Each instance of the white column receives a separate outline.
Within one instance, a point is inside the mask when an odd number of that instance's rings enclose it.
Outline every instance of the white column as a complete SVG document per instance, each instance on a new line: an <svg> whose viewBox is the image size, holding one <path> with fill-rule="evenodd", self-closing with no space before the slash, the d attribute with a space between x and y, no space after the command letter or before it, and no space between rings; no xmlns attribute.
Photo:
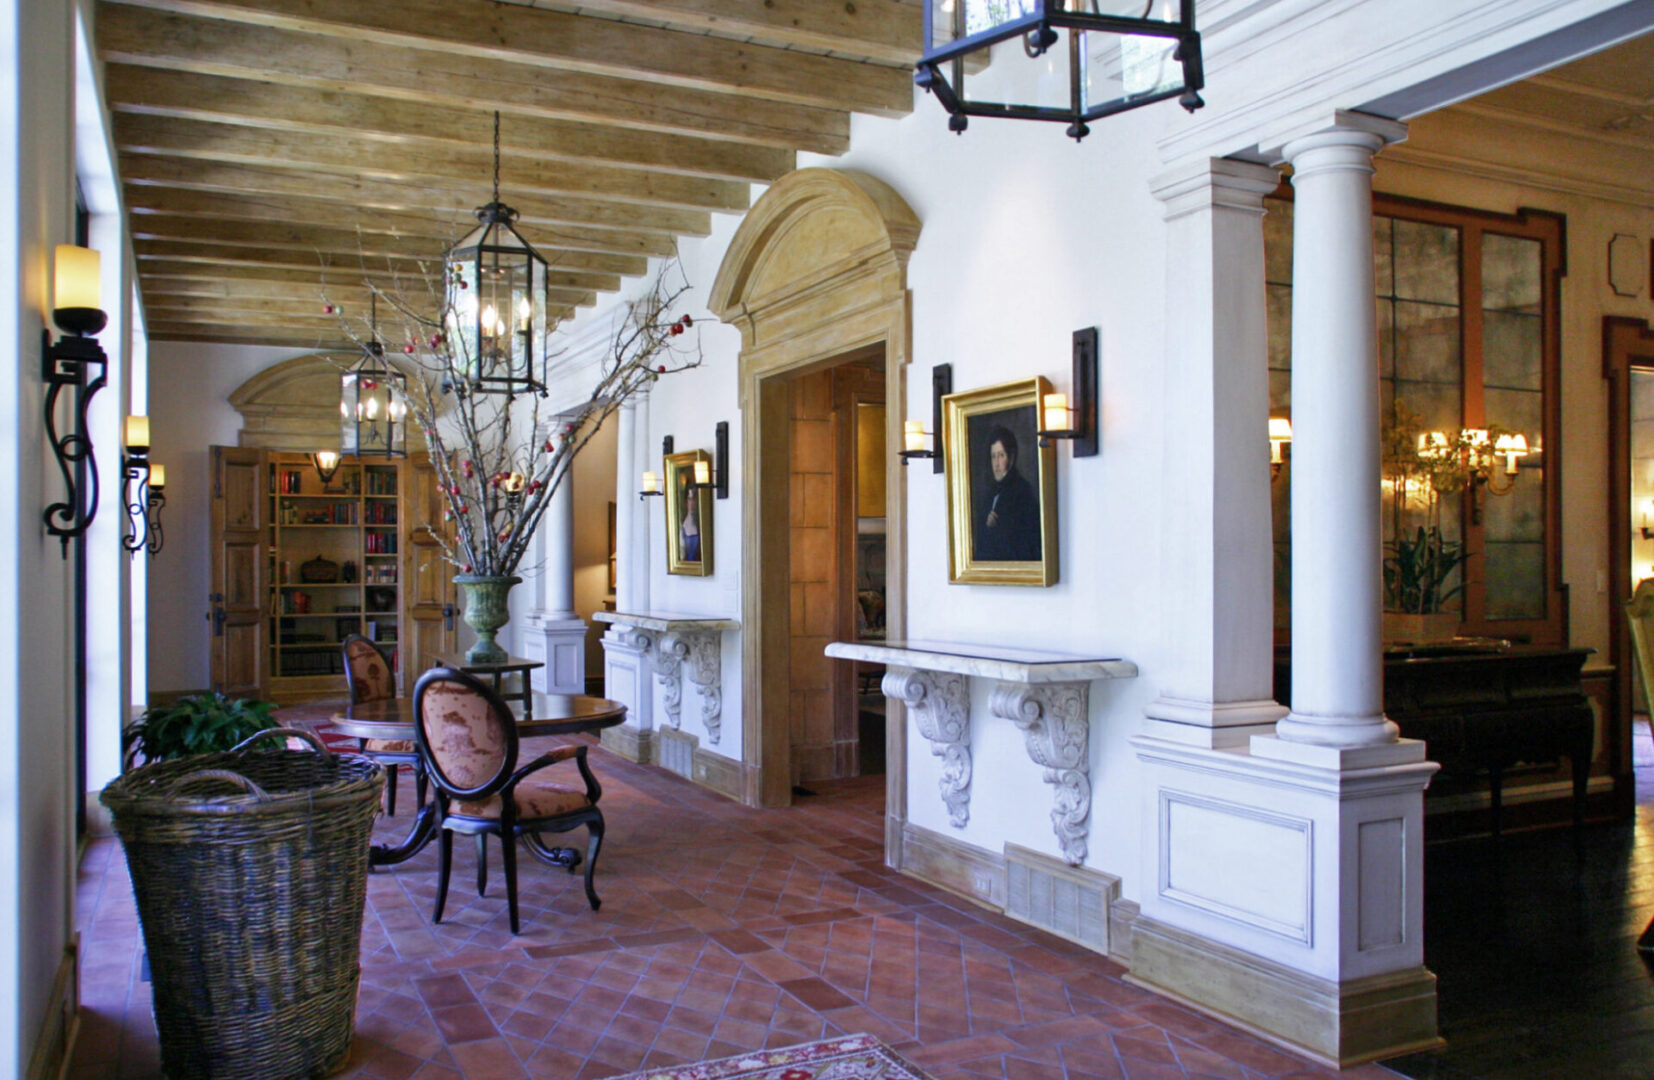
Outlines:
<svg viewBox="0 0 1654 1080"><path fill-rule="evenodd" d="M1162 501L1164 551L1162 597L1163 622L1173 639L1163 643L1160 695L1146 707L1149 735L1207 747L1243 745L1252 734L1268 733L1286 710L1272 699L1273 560L1267 449L1268 385L1262 218L1264 196L1278 187L1279 173L1266 166L1213 158L1164 174L1152 183L1167 218L1167 296L1175 299L1179 317L1166 323L1164 368L1165 401L1172 402L1164 435L1163 490L1177 494Z"/></svg>
<svg viewBox="0 0 1654 1080"><path fill-rule="evenodd" d="M665 499L649 499L639 504L634 495L633 500L631 565L633 573L632 606L620 605L618 610L641 613L650 609L650 571L656 560L650 548L650 522L653 515L663 513L655 504ZM645 391L638 395L636 419L633 432L633 474L628 478L626 492L639 491L641 472L652 467L656 457L650 448L649 394Z"/></svg>
<svg viewBox="0 0 1654 1080"><path fill-rule="evenodd" d="M635 541L632 526L633 518L639 508L639 472L636 468L636 399L627 399L618 408L616 503L616 606L618 611L631 612L638 610L634 600L636 577L633 555Z"/></svg>
<svg viewBox="0 0 1654 1080"><path fill-rule="evenodd" d="M1294 435L1292 483L1292 713L1276 727L1280 740L1346 751L1395 744L1398 728L1383 716L1380 416L1372 246L1372 156L1387 143L1406 136L1403 124L1341 113L1335 126L1288 142L1282 152L1294 167L1295 209L1293 282L1292 379ZM1394 760L1388 756L1340 754L1339 766Z"/></svg>
<svg viewBox="0 0 1654 1080"><path fill-rule="evenodd" d="M552 496L547 507L543 528L545 536L544 573L545 581L543 603L546 614L553 618L571 618L575 617L574 598L574 563L573 558L574 536L574 474L572 468Z"/></svg>
<svg viewBox="0 0 1654 1080"><path fill-rule="evenodd" d="M535 648L545 666L535 671L535 688L545 693L578 694L585 692L585 662L586 624L574 611L573 574L573 474L571 470L552 495L542 520L540 540L542 544L541 607L536 613L535 623L542 638Z"/></svg>

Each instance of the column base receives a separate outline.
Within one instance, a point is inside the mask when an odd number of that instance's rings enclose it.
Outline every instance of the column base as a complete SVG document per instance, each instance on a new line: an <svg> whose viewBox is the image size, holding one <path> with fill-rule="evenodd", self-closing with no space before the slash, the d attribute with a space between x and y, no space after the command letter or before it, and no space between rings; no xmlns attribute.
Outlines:
<svg viewBox="0 0 1654 1080"><path fill-rule="evenodd" d="M1417 763L1425 760L1426 750L1424 742L1410 739L1375 745L1350 747L1331 746L1294 741L1271 735L1261 735L1250 739L1250 752L1253 757L1296 764L1338 772Z"/></svg>
<svg viewBox="0 0 1654 1080"><path fill-rule="evenodd" d="M604 653L604 696L626 705L628 709L626 725L643 732L652 732L654 695L651 654L653 642L652 635L631 632L629 628L611 627L602 638Z"/></svg>
<svg viewBox="0 0 1654 1080"><path fill-rule="evenodd" d="M1438 1047L1436 977L1424 966L1341 982L1321 979L1140 915L1132 924L1131 968L1127 981L1173 999L1331 1067L1342 1068L1392 1056Z"/></svg>
<svg viewBox="0 0 1654 1080"><path fill-rule="evenodd" d="M642 764L655 764L657 760L657 749L654 731L623 723L603 730L600 737L603 747L629 760Z"/></svg>

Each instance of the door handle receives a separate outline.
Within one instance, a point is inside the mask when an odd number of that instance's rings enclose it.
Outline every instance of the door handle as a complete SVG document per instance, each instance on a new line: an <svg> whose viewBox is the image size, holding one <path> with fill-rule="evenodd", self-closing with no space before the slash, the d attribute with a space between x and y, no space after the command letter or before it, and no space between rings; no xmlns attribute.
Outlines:
<svg viewBox="0 0 1654 1080"><path fill-rule="evenodd" d="M211 615L214 625L214 635L221 638L223 635L224 624L227 617L225 609L220 606L215 606Z"/></svg>
<svg viewBox="0 0 1654 1080"><path fill-rule="evenodd" d="M454 630L454 605L448 604L443 607L444 627L445 630L450 631Z"/></svg>

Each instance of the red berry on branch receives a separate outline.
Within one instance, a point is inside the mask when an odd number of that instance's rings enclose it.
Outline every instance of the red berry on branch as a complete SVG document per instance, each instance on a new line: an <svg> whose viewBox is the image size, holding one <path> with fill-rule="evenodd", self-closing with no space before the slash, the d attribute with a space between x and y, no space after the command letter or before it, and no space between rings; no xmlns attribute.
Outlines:
<svg viewBox="0 0 1654 1080"><path fill-rule="evenodd" d="M693 322L691 316L685 312L681 319L682 324L686 327L692 326Z"/></svg>
<svg viewBox="0 0 1654 1080"><path fill-rule="evenodd" d="M336 310L335 305L329 303L323 305L323 310L325 314L334 314Z"/></svg>
<svg viewBox="0 0 1654 1080"><path fill-rule="evenodd" d="M672 336L677 336L682 334L684 329L682 323L675 323L670 326L669 333Z"/></svg>
<svg viewBox="0 0 1654 1080"><path fill-rule="evenodd" d="M658 373L666 373L667 369L665 365L660 365L656 368Z"/></svg>
<svg viewBox="0 0 1654 1080"><path fill-rule="evenodd" d="M465 564L464 572L468 574L473 572L473 564Z"/></svg>
<svg viewBox="0 0 1654 1080"><path fill-rule="evenodd" d="M404 346L404 352L407 354L413 354L415 351L415 346L412 342Z"/></svg>

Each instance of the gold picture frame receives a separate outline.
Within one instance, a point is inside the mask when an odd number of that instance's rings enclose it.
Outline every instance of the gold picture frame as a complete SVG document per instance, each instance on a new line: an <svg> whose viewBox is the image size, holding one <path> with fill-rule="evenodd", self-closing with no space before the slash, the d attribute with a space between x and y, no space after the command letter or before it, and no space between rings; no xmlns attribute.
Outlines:
<svg viewBox="0 0 1654 1080"><path fill-rule="evenodd" d="M691 488L696 462L706 462L710 473L712 458L705 450L696 450L668 455L665 459L665 508L667 551L667 570L669 574L709 577L713 573L712 488Z"/></svg>
<svg viewBox="0 0 1654 1080"><path fill-rule="evenodd" d="M944 396L943 438L948 502L950 583L1047 586L1057 583L1059 564L1054 446L1040 447L1038 436L1041 397L1051 390L1047 379L1037 377ZM1003 472L996 476L996 457Z"/></svg>

